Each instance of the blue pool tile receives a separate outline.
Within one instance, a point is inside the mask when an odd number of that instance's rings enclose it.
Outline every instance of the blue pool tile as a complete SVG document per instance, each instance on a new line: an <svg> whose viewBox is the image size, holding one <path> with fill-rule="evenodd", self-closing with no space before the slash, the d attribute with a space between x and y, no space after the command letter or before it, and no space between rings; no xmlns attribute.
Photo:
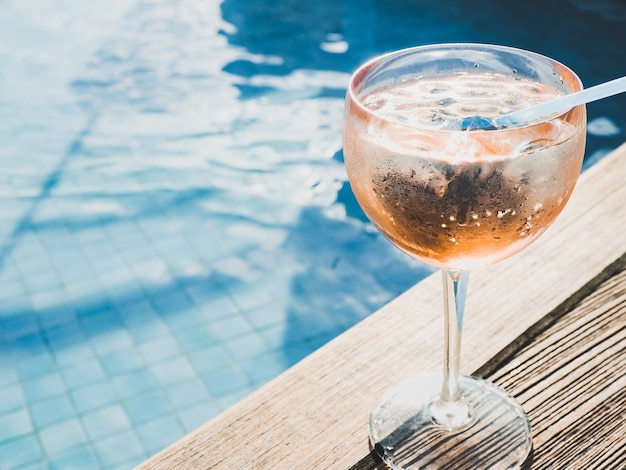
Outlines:
<svg viewBox="0 0 626 470"><path fill-rule="evenodd" d="M142 444L149 454L156 453L177 440L184 435L185 432L179 422L173 416L167 416L150 422L137 426L136 431Z"/></svg>
<svg viewBox="0 0 626 470"><path fill-rule="evenodd" d="M99 262L105 259L115 259L118 255L118 251L108 238L103 238L98 240L92 240L91 243L85 244L82 245L82 251L89 260Z"/></svg>
<svg viewBox="0 0 626 470"><path fill-rule="evenodd" d="M124 407L129 418L134 426L159 418L168 414L172 411L170 406L165 397L159 391L151 391L124 402Z"/></svg>
<svg viewBox="0 0 626 470"><path fill-rule="evenodd" d="M44 462L46 461L40 461L42 462L37 462L28 464L24 466L20 466L18 470L50 470L50 467Z"/></svg>
<svg viewBox="0 0 626 470"><path fill-rule="evenodd" d="M253 329L250 323L241 315L231 315L231 316L212 322L210 326L210 332L217 338L221 340L226 341L236 337L252 333Z"/></svg>
<svg viewBox="0 0 626 470"><path fill-rule="evenodd" d="M137 224L136 225L133 220L120 223L106 225L104 231L111 240L116 247L128 245L133 246L138 246L148 242L148 238L142 233Z"/></svg>
<svg viewBox="0 0 626 470"><path fill-rule="evenodd" d="M144 297L145 293L139 281L133 277L128 279L117 279L108 283L103 282L103 287L101 295L106 296L110 303L112 308L121 316L121 311L123 308L124 302L134 299L138 299Z"/></svg>
<svg viewBox="0 0 626 470"><path fill-rule="evenodd" d="M255 386L259 386L271 379L277 376L285 370L287 366L285 359L282 353L276 352L272 352L246 360L240 362L243 370L247 375Z"/></svg>
<svg viewBox="0 0 626 470"><path fill-rule="evenodd" d="M17 410L0 415L0 442L8 440L8 439L28 434L33 431L33 428L30 415L25 407Z"/></svg>
<svg viewBox="0 0 626 470"><path fill-rule="evenodd" d="M85 331L91 336L96 336L104 332L117 329L122 327L122 323L117 314L111 309L106 300L104 300L97 306L92 306L87 310L81 314L80 322Z"/></svg>
<svg viewBox="0 0 626 470"><path fill-rule="evenodd" d="M3 300L0 306L0 313L6 313L10 315L17 315L19 321L24 320L23 316L27 317L32 311L32 307L27 296L23 295L13 295ZM25 333L10 327L4 321L0 320L0 323L2 332L5 337L18 336ZM35 322L32 325L24 326L33 328L29 332L35 331L39 327ZM10 318L9 321L13 320L15 318Z"/></svg>
<svg viewBox="0 0 626 470"><path fill-rule="evenodd" d="M65 385L60 374L55 372L22 381L22 385L24 393L29 402L50 398L65 393Z"/></svg>
<svg viewBox="0 0 626 470"><path fill-rule="evenodd" d="M259 333L264 339L268 346L269 350L274 350L281 349L288 340L294 340L291 338L285 338L286 329L285 325L282 324L271 327L261 329Z"/></svg>
<svg viewBox="0 0 626 470"><path fill-rule="evenodd" d="M206 401L185 409L184 409L177 414L187 434L197 428L216 416L221 412L221 408L215 403L211 401Z"/></svg>
<svg viewBox="0 0 626 470"><path fill-rule="evenodd" d="M114 435L100 439L94 443L95 451L101 464L101 468L110 468L129 469L140 463L148 456L135 433L127 430L119 432Z"/></svg>
<svg viewBox="0 0 626 470"><path fill-rule="evenodd" d="M37 232L38 238L47 253L66 251L74 246L75 241L70 230L64 226L55 224L54 226L41 226L37 227Z"/></svg>
<svg viewBox="0 0 626 470"><path fill-rule="evenodd" d="M157 250L150 243L146 242L146 243L136 246L131 250L123 250L122 256L129 265L134 273L137 274L142 272L144 263L159 257Z"/></svg>
<svg viewBox="0 0 626 470"><path fill-rule="evenodd" d="M18 337L15 337L8 341L7 342L12 355L17 360L48 354L48 348L44 341L40 332L35 332Z"/></svg>
<svg viewBox="0 0 626 470"><path fill-rule="evenodd" d="M242 311L247 311L262 307L275 302L270 290L262 284L248 285L244 284L229 288L229 289L236 303Z"/></svg>
<svg viewBox="0 0 626 470"><path fill-rule="evenodd" d="M262 307L246 311L245 315L252 325L257 329L262 329L284 324L287 315L286 312L286 307L277 303L273 303Z"/></svg>
<svg viewBox="0 0 626 470"><path fill-rule="evenodd" d="M232 392L227 393L217 398L217 401L222 410L225 410L230 407L237 403L248 396L248 395L254 391L254 388L251 386L247 386L249 387L239 389Z"/></svg>
<svg viewBox="0 0 626 470"><path fill-rule="evenodd" d="M42 257L47 257L47 251L36 234L32 232L25 232L21 234L20 243L14 250L15 255L17 259L22 260L32 259L40 261Z"/></svg>
<svg viewBox="0 0 626 470"><path fill-rule="evenodd" d="M253 331L253 333L231 339L225 344L225 348L233 358L238 361L255 357L266 352L269 349L267 344L259 333Z"/></svg>
<svg viewBox="0 0 626 470"><path fill-rule="evenodd" d="M230 299L227 295L222 293L219 297L206 300L201 300L197 302L202 302L200 306L200 314L206 322L210 322L229 318L233 315L238 315L239 309L231 298Z"/></svg>
<svg viewBox="0 0 626 470"><path fill-rule="evenodd" d="M27 293L27 289L21 279L17 278L18 279L6 280L0 281L3 289L0 289L0 305L4 305L4 302L12 298L20 298Z"/></svg>
<svg viewBox="0 0 626 470"><path fill-rule="evenodd" d="M54 306L66 304L69 300L65 289L60 285L45 289L31 292L29 297L31 302L31 304L36 311L40 311Z"/></svg>
<svg viewBox="0 0 626 470"><path fill-rule="evenodd" d="M170 336L170 332L165 323L158 318L153 319L155 320L147 320L144 322L136 321L128 322L126 327L129 334L132 337L133 341L139 345L158 340L162 338Z"/></svg>
<svg viewBox="0 0 626 470"><path fill-rule="evenodd" d="M157 312L163 315L171 313L174 315L182 311L190 309L193 305L191 299L182 291L178 289L174 291L158 292L151 296L151 300Z"/></svg>
<svg viewBox="0 0 626 470"><path fill-rule="evenodd" d="M103 288L98 278L90 275L78 274L76 280L66 280L64 283L64 287L72 301L78 306L80 306L82 302L87 301L94 296L99 295Z"/></svg>
<svg viewBox="0 0 626 470"><path fill-rule="evenodd" d="M125 411L121 406L116 404L86 414L82 416L82 421L89 437L95 441L100 438L114 434L130 428L131 424L129 419Z"/></svg>
<svg viewBox="0 0 626 470"><path fill-rule="evenodd" d="M57 272L52 267L50 260L47 256L41 258L21 256L17 253L14 252L17 270L20 274L20 277L27 281L31 275L36 275L41 272L47 271ZM24 244L19 246L25 246ZM25 285L28 285L26 281Z"/></svg>
<svg viewBox="0 0 626 470"><path fill-rule="evenodd" d="M121 374L127 373L134 370L140 369L143 365L143 360L135 348L128 348L115 351L101 356L100 361L108 377L114 377Z"/></svg>
<svg viewBox="0 0 626 470"><path fill-rule="evenodd" d="M146 370L142 369L125 374L120 375L112 379L112 382L117 393L120 398L124 399L135 396L142 393L153 389L153 384L149 373Z"/></svg>
<svg viewBox="0 0 626 470"><path fill-rule="evenodd" d="M172 281L172 276L167 267L162 261L155 251L152 256L147 259L130 264L130 267L136 278L143 288L149 291L153 289L155 285L166 285ZM144 251L148 248L145 248L141 251Z"/></svg>
<svg viewBox="0 0 626 470"><path fill-rule="evenodd" d="M173 310L166 314L162 314L162 319L170 331L176 334L184 331L188 331L197 328L202 325L203 319L193 307L188 309L179 311Z"/></svg>
<svg viewBox="0 0 626 470"><path fill-rule="evenodd" d="M48 344L54 349L61 348L67 345L86 342L87 338L85 331L78 323L74 322L65 323L48 328L45 332Z"/></svg>
<svg viewBox="0 0 626 470"><path fill-rule="evenodd" d="M84 342L79 342L81 341L66 344L66 345L54 347L53 355L60 367L65 368L87 362L93 360L96 356L90 344L85 339Z"/></svg>
<svg viewBox="0 0 626 470"><path fill-rule="evenodd" d="M12 367L10 363L3 359L0 363L0 387L4 388L5 387L13 385L18 382L17 374L13 367ZM0 358L3 355L2 350L2 346L0 343Z"/></svg>
<svg viewBox="0 0 626 470"><path fill-rule="evenodd" d="M160 318L153 305L147 297L145 292L141 291L131 291L129 292L120 293L111 300L111 304L116 310L122 321L125 325L132 325L136 323L143 323L146 321L150 321Z"/></svg>
<svg viewBox="0 0 626 470"><path fill-rule="evenodd" d="M43 459L41 448L36 438L31 434L9 440L5 442L0 442L0 467L3 470L15 470L24 468L26 465L39 463Z"/></svg>
<svg viewBox="0 0 626 470"><path fill-rule="evenodd" d="M196 327L177 333L177 337L180 347L187 352L205 348L218 344L218 341L209 333L208 328L204 325L199 325Z"/></svg>
<svg viewBox="0 0 626 470"><path fill-rule="evenodd" d="M218 283L203 277L189 277L180 281L181 289L197 304L203 303L218 302L222 300L225 300L224 297L228 292ZM219 309L224 311L225 313L229 313L237 311L237 307L232 300L230 300Z"/></svg>
<svg viewBox="0 0 626 470"><path fill-rule="evenodd" d="M134 275L130 269L124 264L113 269L109 269L105 271L101 271L97 273L99 279L102 286L109 289L119 287L123 287L124 290L129 290L140 286L134 281Z"/></svg>
<svg viewBox="0 0 626 470"><path fill-rule="evenodd" d="M198 403L206 403L211 400L211 396L202 380L198 378L196 378L189 380L175 383L167 387L165 390L166 395L172 405L178 409L182 409Z"/></svg>
<svg viewBox="0 0 626 470"><path fill-rule="evenodd" d="M69 389L76 389L92 383L102 381L106 379L106 375L100 363L97 359L90 359L76 364L72 364L63 368L61 372L66 384Z"/></svg>
<svg viewBox="0 0 626 470"><path fill-rule="evenodd" d="M100 465L94 453L87 447L82 447L73 449L59 456L49 459L49 470L77 470L96 469L100 467Z"/></svg>
<svg viewBox="0 0 626 470"><path fill-rule="evenodd" d="M196 372L185 356L175 358L166 360L149 366L150 371L158 382L163 386L175 383L196 377Z"/></svg>
<svg viewBox="0 0 626 470"><path fill-rule="evenodd" d="M41 401L31 404L31 414L36 427L40 428L66 420L75 417L76 413L66 394L46 400Z"/></svg>
<svg viewBox="0 0 626 470"><path fill-rule="evenodd" d="M43 462L34 462L36 463L32 463L22 466L20 466L20 470L50 470L48 466Z"/></svg>
<svg viewBox="0 0 626 470"><path fill-rule="evenodd" d="M187 356L194 369L200 373L207 374L220 369L231 366L233 364L233 360L221 345L217 346L214 346L188 352Z"/></svg>
<svg viewBox="0 0 626 470"><path fill-rule="evenodd" d="M29 291L33 292L42 291L62 286L62 282L55 270L45 269L32 272L25 278L25 283Z"/></svg>
<svg viewBox="0 0 626 470"><path fill-rule="evenodd" d="M309 342L304 340L287 343L283 345L282 352L286 361L288 367L298 362L313 352L316 348Z"/></svg>
<svg viewBox="0 0 626 470"><path fill-rule="evenodd" d="M40 376L46 375L57 368L56 362L51 354L46 351L44 353L28 358L15 361L14 364L19 376L21 380L26 380Z"/></svg>
<svg viewBox="0 0 626 470"><path fill-rule="evenodd" d="M54 262L56 267L55 271L58 272L58 276L66 290L69 297L70 291L67 287L75 284L79 284L83 281L92 279L95 272L85 259L75 259L74 254L65 254L59 253Z"/></svg>
<svg viewBox="0 0 626 470"><path fill-rule="evenodd" d="M70 322L76 322L76 312L72 305L68 304L57 306L48 307L44 312L40 312L39 318L42 329L46 330L47 329Z"/></svg>
<svg viewBox="0 0 626 470"><path fill-rule="evenodd" d="M38 334L40 329L37 315L30 313L30 307L29 309L21 312L18 311L19 315L13 315L9 317L0 318L0 322L4 336L7 341L29 335Z"/></svg>
<svg viewBox="0 0 626 470"><path fill-rule="evenodd" d="M71 396L77 410L81 413L85 413L111 404L117 400L115 392L111 385L107 382L99 382L77 389L71 391Z"/></svg>
<svg viewBox="0 0 626 470"><path fill-rule="evenodd" d="M308 341L312 346L315 350L323 346L333 339L344 330L338 332L336 331L327 332L327 333L316 336L312 338Z"/></svg>
<svg viewBox="0 0 626 470"><path fill-rule="evenodd" d="M156 249L166 262L171 261L177 262L182 257L188 258L192 256L191 252L184 238L179 236L174 236L160 237L158 236L153 239L153 243Z"/></svg>
<svg viewBox="0 0 626 470"><path fill-rule="evenodd" d="M93 243L100 243L107 238L107 231L103 230L102 227L95 225L97 226L85 227L81 228L83 229L75 231L75 237L77 241L81 246L86 245Z"/></svg>
<svg viewBox="0 0 626 470"><path fill-rule="evenodd" d="M174 338L168 335L143 344L139 348L141 354L147 363L155 363L169 358L181 356L181 351L177 343Z"/></svg>
<svg viewBox="0 0 626 470"><path fill-rule="evenodd" d="M230 368L213 372L210 376L204 379L206 385L213 397L218 398L241 389L249 389L250 385L250 382L247 376L236 368Z"/></svg>
<svg viewBox="0 0 626 470"><path fill-rule="evenodd" d="M2 300L0 311L5 311L5 306L4 304L5 300L14 296L19 298L23 296L23 294L26 290L24 279L17 267L15 262L9 258L6 259L2 270L0 270L0 285L14 287L16 290L8 289L3 289L0 297Z"/></svg>
<svg viewBox="0 0 626 470"><path fill-rule="evenodd" d="M122 328L116 328L111 330L92 333L90 340L94 350L96 351L98 355L107 355L113 352L129 349L133 344L132 338L126 330Z"/></svg>
<svg viewBox="0 0 626 470"><path fill-rule="evenodd" d="M339 334L342 329L334 320L330 315L324 314L319 312L310 314L306 313L300 314L293 317L292 322L293 327L298 331L301 337L307 338L311 338L330 333Z"/></svg>
<svg viewBox="0 0 626 470"><path fill-rule="evenodd" d="M87 439L80 423L78 419L71 419L50 426L45 428L40 429L39 434L42 444L46 453L51 456L64 452L72 448L87 444Z"/></svg>

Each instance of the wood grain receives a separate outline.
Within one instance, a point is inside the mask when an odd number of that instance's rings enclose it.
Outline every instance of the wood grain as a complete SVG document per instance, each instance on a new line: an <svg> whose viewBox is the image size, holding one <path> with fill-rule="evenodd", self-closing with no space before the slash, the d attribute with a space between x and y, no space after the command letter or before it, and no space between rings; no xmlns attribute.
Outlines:
<svg viewBox="0 0 626 470"><path fill-rule="evenodd" d="M140 465L139 469L347 469L368 454L367 420L370 408L387 387L404 379L419 369L439 369L442 344L442 292L440 274L428 278L317 351L247 398ZM623 228L626 224L626 146L622 146L583 174L576 190L564 212L543 237L525 251L501 263L472 273L466 312L462 370L467 373L478 368L561 304L599 273L626 249L626 241ZM562 429L548 426L538 434L546 437L541 446L556 446ZM534 405L537 397L531 389L522 397ZM565 398L569 399L585 391L573 387ZM541 414L559 410L540 408L539 421L543 423ZM612 406L603 400L595 406Z"/></svg>
<svg viewBox="0 0 626 470"><path fill-rule="evenodd" d="M626 469L626 252L568 299L530 328L472 375L486 378L500 386L517 399L529 416L533 433L533 454L525 464L534 470L559 468L576 469ZM352 470L388 470L387 466L371 452L349 469Z"/></svg>
<svg viewBox="0 0 626 470"><path fill-rule="evenodd" d="M489 378L515 396L529 416L533 432L533 470L558 468L577 469L626 469L626 269L626 254L616 261L622 271L600 285L597 290L581 301L579 305L537 336L516 354L508 364L493 373Z"/></svg>

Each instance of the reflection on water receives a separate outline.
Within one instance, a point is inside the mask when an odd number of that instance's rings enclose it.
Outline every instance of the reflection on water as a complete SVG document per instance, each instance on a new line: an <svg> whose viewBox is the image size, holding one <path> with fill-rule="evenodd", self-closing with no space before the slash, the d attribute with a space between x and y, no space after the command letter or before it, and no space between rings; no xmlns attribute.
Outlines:
<svg viewBox="0 0 626 470"><path fill-rule="evenodd" d="M14 468L41 460L59 464L81 461L84 468L128 468L239 399L417 282L431 270L399 253L371 227L356 204L346 180L341 151L343 97L350 72L373 55L407 46L435 42L475 41L503 43L543 52L572 66L588 85L623 74L624 6L619 2L535 2L513 7L494 0L449 2L357 0L285 1L113 0L102 4L95 2L36 0L28 3L8 0L0 18L0 196L0 393L7 398L0 406L0 449L19 446L29 452L13 453ZM589 105L591 130L588 162L625 141L624 96ZM95 426L104 411L120 418ZM39 411L63 402L54 416ZM62 429L67 432L63 444L51 438ZM114 438L124 439L125 446L113 446Z"/></svg>

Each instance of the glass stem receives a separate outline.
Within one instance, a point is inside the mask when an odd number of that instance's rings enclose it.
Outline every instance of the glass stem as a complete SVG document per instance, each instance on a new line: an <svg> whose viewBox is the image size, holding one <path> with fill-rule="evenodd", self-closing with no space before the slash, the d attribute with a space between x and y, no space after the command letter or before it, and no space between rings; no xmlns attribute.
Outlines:
<svg viewBox="0 0 626 470"><path fill-rule="evenodd" d="M460 398L459 378L460 374L460 355L464 308L469 274L468 272L443 270L444 280L444 351L443 380L441 398L442 402L457 402Z"/></svg>
<svg viewBox="0 0 626 470"><path fill-rule="evenodd" d="M460 355L464 308L469 277L469 272L463 271L443 270L444 302L444 349L443 380L441 394L438 400L432 404L431 411L436 422L450 429L457 429L466 425L471 421L471 411L466 403L461 399L460 382Z"/></svg>

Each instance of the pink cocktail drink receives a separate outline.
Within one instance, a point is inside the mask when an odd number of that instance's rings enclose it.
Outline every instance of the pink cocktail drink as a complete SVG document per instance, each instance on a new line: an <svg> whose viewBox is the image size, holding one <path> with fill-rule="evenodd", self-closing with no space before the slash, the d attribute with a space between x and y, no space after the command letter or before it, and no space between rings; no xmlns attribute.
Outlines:
<svg viewBox="0 0 626 470"><path fill-rule="evenodd" d="M585 146L586 112L583 106L515 126L497 127L498 117L580 90L583 84L570 69L547 57L518 49L482 44L443 44L406 49L375 58L354 73L347 95L344 122L344 157L350 183L358 202L373 224L397 247L421 261L442 268L444 281L444 357L442 374L421 373L385 392L370 415L370 440L377 453L395 469L477 468L519 469L531 451L531 426L522 408L502 390L483 379L460 375L460 345L469 270L505 259L532 243L550 226L570 198L581 169Z"/></svg>
<svg viewBox="0 0 626 470"><path fill-rule="evenodd" d="M352 113L345 123L344 153L347 169L354 193L364 211L380 231L402 250L429 264L444 268L467 269L501 260L519 251L543 233L561 211L572 193L581 167L584 150L585 128L584 108L577 108L561 116L539 123L499 130L478 130L454 131L446 130L446 124L452 120L479 114L485 117L494 117L552 99L562 93L539 82L489 73L476 73L440 79L415 79L374 91L361 98L362 105L350 102L348 106L363 106L373 114Z"/></svg>

